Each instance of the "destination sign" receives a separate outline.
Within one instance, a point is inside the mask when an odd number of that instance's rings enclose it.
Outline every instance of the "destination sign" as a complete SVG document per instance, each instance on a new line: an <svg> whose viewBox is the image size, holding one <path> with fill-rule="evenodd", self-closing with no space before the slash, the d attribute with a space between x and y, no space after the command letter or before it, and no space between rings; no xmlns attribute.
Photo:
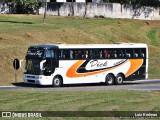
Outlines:
<svg viewBox="0 0 160 120"><path fill-rule="evenodd" d="M41 50L28 50L27 55L30 56L35 56L42 57L43 51Z"/></svg>

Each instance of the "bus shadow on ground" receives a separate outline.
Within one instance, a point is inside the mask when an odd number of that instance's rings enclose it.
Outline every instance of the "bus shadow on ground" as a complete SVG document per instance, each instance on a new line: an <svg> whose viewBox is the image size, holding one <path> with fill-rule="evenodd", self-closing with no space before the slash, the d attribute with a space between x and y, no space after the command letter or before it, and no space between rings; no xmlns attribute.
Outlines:
<svg viewBox="0 0 160 120"><path fill-rule="evenodd" d="M85 84L87 83L83 84L69 84L61 86L63 87L87 87L102 86L107 86L105 87L110 86L120 86L131 85L142 84L144 83L140 83L136 82L138 83L134 82L126 82L121 85L107 85L104 83L93 83ZM54 86L50 85L45 85L47 86L39 85L32 84L21 82L17 82L19 83L12 83L12 85L19 87L26 87L30 88L28 87L33 88L49 88Z"/></svg>
<svg viewBox="0 0 160 120"><path fill-rule="evenodd" d="M21 82L16 82L18 83L13 83L11 84L17 87L29 87L33 88L34 87L35 88L39 88L43 86L32 84Z"/></svg>

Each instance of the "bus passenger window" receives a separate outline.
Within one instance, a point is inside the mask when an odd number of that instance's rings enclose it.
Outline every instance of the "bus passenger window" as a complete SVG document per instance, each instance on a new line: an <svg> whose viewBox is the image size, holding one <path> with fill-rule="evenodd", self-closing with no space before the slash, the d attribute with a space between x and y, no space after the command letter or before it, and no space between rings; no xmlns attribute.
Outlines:
<svg viewBox="0 0 160 120"><path fill-rule="evenodd" d="M104 51L100 50L100 58L103 58L103 52Z"/></svg>
<svg viewBox="0 0 160 120"><path fill-rule="evenodd" d="M82 57L83 59L86 58L85 51L84 49L82 52Z"/></svg>
<svg viewBox="0 0 160 120"><path fill-rule="evenodd" d="M145 56L141 49L140 48L139 53L140 57L145 57Z"/></svg>
<svg viewBox="0 0 160 120"><path fill-rule="evenodd" d="M65 51L64 50L63 57L65 60L66 58L67 52Z"/></svg>
<svg viewBox="0 0 160 120"><path fill-rule="evenodd" d="M68 50L64 50L64 51L63 55L64 59L70 59L70 51Z"/></svg>
<svg viewBox="0 0 160 120"><path fill-rule="evenodd" d="M74 52L74 59L78 59L78 51L76 49Z"/></svg>
<svg viewBox="0 0 160 120"><path fill-rule="evenodd" d="M82 53L82 58L84 59L88 58L88 50L84 50Z"/></svg>
<svg viewBox="0 0 160 120"><path fill-rule="evenodd" d="M94 50L95 59L99 59L100 58L100 54L98 50Z"/></svg>
<svg viewBox="0 0 160 120"><path fill-rule="evenodd" d="M127 50L125 50L125 56L129 58L131 57L131 51Z"/></svg>
<svg viewBox="0 0 160 120"><path fill-rule="evenodd" d="M85 54L86 58L88 58L88 51L87 49Z"/></svg>
<svg viewBox="0 0 160 120"><path fill-rule="evenodd" d="M80 49L78 52L78 58L81 59L82 57L82 51Z"/></svg>
<svg viewBox="0 0 160 120"><path fill-rule="evenodd" d="M90 56L89 56L92 60L93 58L93 50L90 50Z"/></svg>
<svg viewBox="0 0 160 120"><path fill-rule="evenodd" d="M138 51L137 50L133 50L133 57L136 58L138 57Z"/></svg>
<svg viewBox="0 0 160 120"><path fill-rule="evenodd" d="M73 59L73 50L70 50L70 59Z"/></svg>
<svg viewBox="0 0 160 120"><path fill-rule="evenodd" d="M129 57L130 59L131 55L130 53L126 53L126 57Z"/></svg>
<svg viewBox="0 0 160 120"><path fill-rule="evenodd" d="M119 58L123 58L124 56L124 51L122 50L118 50L118 56Z"/></svg>
<svg viewBox="0 0 160 120"><path fill-rule="evenodd" d="M53 50L47 50L46 53L46 58L54 58L54 54Z"/></svg>
<svg viewBox="0 0 160 120"><path fill-rule="evenodd" d="M59 57L60 59L64 59L65 57L63 53L63 50L60 50L59 53Z"/></svg>
<svg viewBox="0 0 160 120"><path fill-rule="evenodd" d="M110 56L110 55L109 51L105 50L104 51L104 58L109 58Z"/></svg>
<svg viewBox="0 0 160 120"><path fill-rule="evenodd" d="M112 49L110 52L109 50L110 56L111 58L115 58L114 51Z"/></svg>
<svg viewBox="0 0 160 120"><path fill-rule="evenodd" d="M115 49L113 54L114 56L114 58L117 58L117 51Z"/></svg>

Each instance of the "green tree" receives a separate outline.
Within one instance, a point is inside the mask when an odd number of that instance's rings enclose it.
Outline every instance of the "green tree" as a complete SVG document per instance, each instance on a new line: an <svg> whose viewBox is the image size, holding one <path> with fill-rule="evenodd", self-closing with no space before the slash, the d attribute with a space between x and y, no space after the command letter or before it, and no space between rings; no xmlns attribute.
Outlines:
<svg viewBox="0 0 160 120"><path fill-rule="evenodd" d="M16 13L21 14L35 13L33 12L38 9L42 6L42 0L0 0L1 3L13 3L11 5L12 9L14 6L14 8L16 12Z"/></svg>
<svg viewBox="0 0 160 120"><path fill-rule="evenodd" d="M18 14L24 14L33 13L34 11L35 10L40 7L40 6L39 2L38 2L31 0L16 0L15 3L16 10Z"/></svg>

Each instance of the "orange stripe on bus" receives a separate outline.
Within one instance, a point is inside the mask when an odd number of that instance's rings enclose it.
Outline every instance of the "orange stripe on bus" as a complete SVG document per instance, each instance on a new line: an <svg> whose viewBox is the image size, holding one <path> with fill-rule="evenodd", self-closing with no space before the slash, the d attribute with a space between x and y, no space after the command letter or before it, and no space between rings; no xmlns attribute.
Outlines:
<svg viewBox="0 0 160 120"><path fill-rule="evenodd" d="M118 66L113 67L111 68L107 68L103 70L98 70L93 72L81 73L77 73L76 71L80 66L81 65L86 61L84 60L80 60L78 61L69 68L66 74L67 77L72 77L70 78L75 77L83 77L97 74L111 70L116 68L119 67L127 62L129 60L126 61L122 64Z"/></svg>
<svg viewBox="0 0 160 120"><path fill-rule="evenodd" d="M130 59L130 67L126 74L124 75L127 77L131 75L132 74L141 67L143 63L143 59Z"/></svg>

